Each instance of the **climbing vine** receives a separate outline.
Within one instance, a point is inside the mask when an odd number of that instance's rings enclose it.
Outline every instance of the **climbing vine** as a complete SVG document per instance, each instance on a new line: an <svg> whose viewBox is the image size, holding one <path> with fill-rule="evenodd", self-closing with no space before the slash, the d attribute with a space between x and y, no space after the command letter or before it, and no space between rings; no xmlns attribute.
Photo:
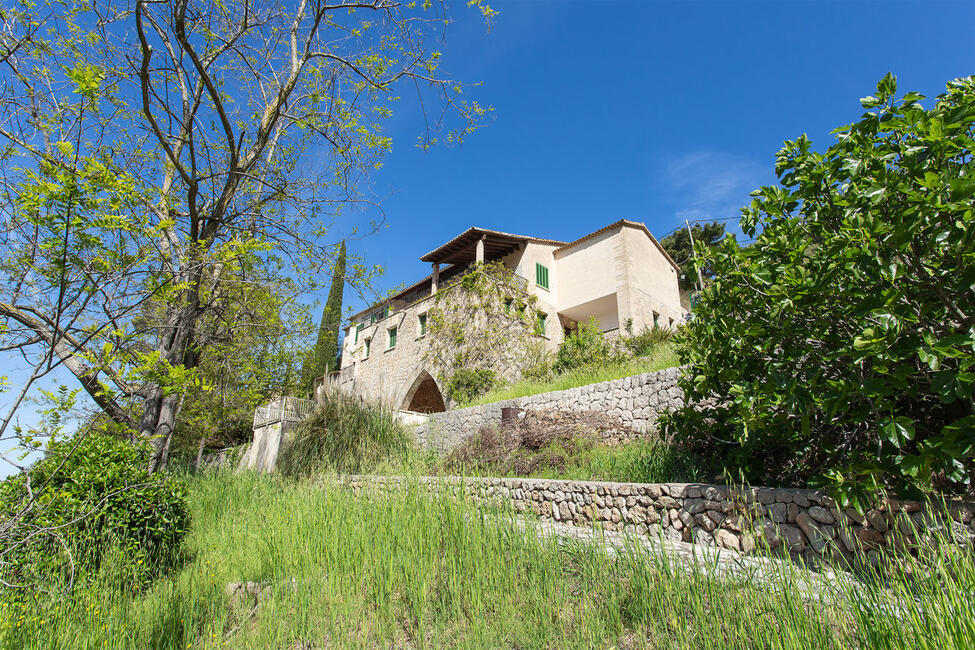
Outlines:
<svg viewBox="0 0 975 650"><path fill-rule="evenodd" d="M531 366L544 356L544 346L537 326L541 313L537 307L537 298L525 292L519 283L524 281L498 261L475 265L461 276L459 280L438 293L428 314L429 345L424 356L444 386L459 384L454 378L475 371L479 377L491 377L490 381L478 382L478 391L489 390L494 384L518 380L524 368ZM447 395L453 402L474 398L466 388L463 395Z"/></svg>

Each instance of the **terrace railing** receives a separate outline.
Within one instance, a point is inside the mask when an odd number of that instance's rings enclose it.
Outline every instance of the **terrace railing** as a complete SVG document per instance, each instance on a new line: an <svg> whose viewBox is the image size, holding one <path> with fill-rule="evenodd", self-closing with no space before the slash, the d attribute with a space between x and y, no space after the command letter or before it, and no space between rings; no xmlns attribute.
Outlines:
<svg viewBox="0 0 975 650"><path fill-rule="evenodd" d="M306 418L311 412L315 404L313 400L291 397L280 397L256 409L254 415L254 428L262 427L273 423L286 421L299 422Z"/></svg>

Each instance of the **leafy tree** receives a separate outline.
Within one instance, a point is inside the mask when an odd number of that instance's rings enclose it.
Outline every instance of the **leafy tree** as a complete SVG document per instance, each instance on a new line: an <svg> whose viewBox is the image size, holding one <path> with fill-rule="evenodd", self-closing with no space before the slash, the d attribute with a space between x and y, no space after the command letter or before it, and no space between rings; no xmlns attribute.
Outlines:
<svg viewBox="0 0 975 650"><path fill-rule="evenodd" d="M177 416L171 453L183 458L192 458L204 448L224 448L250 441L255 408L276 396L294 394L298 389L299 376L296 361L307 347L308 339L314 328L306 307L296 300L298 289L293 280L261 269L262 282L241 282L232 284L232 299L224 300L219 311L214 310L205 315L198 330L199 354L196 367L200 382L185 389Z"/></svg>
<svg viewBox="0 0 975 650"><path fill-rule="evenodd" d="M346 246L344 240L341 244L334 269L329 293L323 311L315 346L308 351L302 369L302 391L309 392L315 379L324 375L334 368L339 351L338 344L342 316L343 296L345 280Z"/></svg>
<svg viewBox="0 0 975 650"><path fill-rule="evenodd" d="M682 292L690 291L697 285L697 273L694 263L694 256L690 236L686 228L680 228L660 241L661 245L680 268L679 275L679 286ZM695 224L691 226L694 242L700 248L709 249L718 245L725 235L725 224L715 221L707 224ZM711 270L705 267L701 271L706 277L711 277Z"/></svg>
<svg viewBox="0 0 975 650"><path fill-rule="evenodd" d="M679 436L719 468L753 482L826 484L848 502L884 487L903 493L938 488L971 493L975 450L973 391L975 384L975 176L975 77L953 80L931 109L924 108L921 95L912 91L896 101L896 79L889 74L877 85L877 95L860 100L867 111L857 123L836 130L836 144L817 154L805 136L786 143L775 159L781 186L762 187L742 216L743 231L756 242L743 249L732 239L707 254L715 279L704 291L697 313L680 337L680 357L690 368L681 384L692 405L675 414L670 425Z"/></svg>
<svg viewBox="0 0 975 650"><path fill-rule="evenodd" d="M86 4L45 0L5 8L0 61L7 71L0 93L0 228L0 313L4 348L21 350L34 369L0 427L1 436L33 382L60 366L73 374L100 408L153 444L152 468L163 467L185 389L199 382L201 320L232 293L223 283L275 249L294 266L295 278L322 268L335 247L324 234L341 206L371 202L364 181L392 145L382 128L404 84L418 93L420 106L438 106L420 145L461 138L482 121L487 109L463 97L461 85L442 73L436 44L448 21L444 4L377 1L254 4L248 0L213 2L197 0L95 0ZM135 320L147 300L165 306L160 317L141 330ZM374 270L355 261L346 267L346 281L362 287ZM472 3L489 19L496 13L476 0Z"/></svg>

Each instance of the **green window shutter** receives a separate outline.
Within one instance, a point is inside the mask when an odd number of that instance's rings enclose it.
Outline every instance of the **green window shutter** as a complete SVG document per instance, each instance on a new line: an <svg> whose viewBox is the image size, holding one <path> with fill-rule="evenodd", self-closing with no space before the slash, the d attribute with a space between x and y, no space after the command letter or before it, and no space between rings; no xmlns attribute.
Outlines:
<svg viewBox="0 0 975 650"><path fill-rule="evenodd" d="M539 335L544 335L546 330L547 315L543 313L539 313L538 318L537 327Z"/></svg>
<svg viewBox="0 0 975 650"><path fill-rule="evenodd" d="M374 312L370 315L370 324L372 324L376 323L377 319L377 314L378 313Z"/></svg>
<svg viewBox="0 0 975 650"><path fill-rule="evenodd" d="M540 263L536 263L536 284L545 289L549 289L549 277L548 268Z"/></svg>
<svg viewBox="0 0 975 650"><path fill-rule="evenodd" d="M355 328L355 334L354 343L358 343L359 337L361 332L364 327L364 324L360 323Z"/></svg>
<svg viewBox="0 0 975 650"><path fill-rule="evenodd" d="M427 317L425 313L419 315L418 320L419 318L419 336L424 336L426 329L426 319Z"/></svg>
<svg viewBox="0 0 975 650"><path fill-rule="evenodd" d="M371 342L371 338L367 338L366 340L365 338L365 357L363 358L368 358L370 354Z"/></svg>
<svg viewBox="0 0 975 650"><path fill-rule="evenodd" d="M389 336L389 348L393 348L396 346L397 332L397 328L393 327L388 330Z"/></svg>

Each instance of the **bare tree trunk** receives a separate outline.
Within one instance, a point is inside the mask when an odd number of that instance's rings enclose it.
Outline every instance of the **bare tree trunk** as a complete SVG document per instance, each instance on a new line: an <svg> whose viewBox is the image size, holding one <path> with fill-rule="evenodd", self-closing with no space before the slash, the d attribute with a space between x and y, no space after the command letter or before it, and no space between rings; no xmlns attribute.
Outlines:
<svg viewBox="0 0 975 650"><path fill-rule="evenodd" d="M202 465L204 448L205 447L206 437L200 439L197 456L195 462L194 471L198 473L200 470Z"/></svg>
<svg viewBox="0 0 975 650"><path fill-rule="evenodd" d="M161 334L158 348L160 359L173 367L180 366L190 369L196 366L196 355L192 349L197 322L200 316L199 299L200 275L194 273L186 293L182 296L184 304L170 308L166 326ZM155 385L148 390L138 431L141 438L149 440L154 450L149 469L154 472L164 469L167 465L171 440L177 416L182 402L183 388L167 391L165 386Z"/></svg>

